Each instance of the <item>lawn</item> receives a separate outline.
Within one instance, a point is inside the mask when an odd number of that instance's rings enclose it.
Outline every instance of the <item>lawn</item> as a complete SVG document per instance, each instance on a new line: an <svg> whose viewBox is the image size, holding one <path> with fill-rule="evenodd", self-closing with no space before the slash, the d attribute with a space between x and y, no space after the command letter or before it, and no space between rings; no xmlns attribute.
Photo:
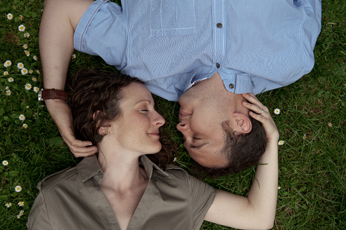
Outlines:
<svg viewBox="0 0 346 230"><path fill-rule="evenodd" d="M279 179L277 211L274 229L346 229L346 96L346 0L323 0L322 31L317 41L315 52L316 65L312 71L290 86L260 94L259 98L270 110L279 130L283 144L279 146ZM74 158L60 136L56 127L45 107L37 99L37 90L42 87L42 78L38 45L38 33L43 7L43 0L3 0L0 4L0 111L0 162L0 229L24 229L30 209L38 192L36 184L46 176L67 167L75 165L79 160ZM176 103L157 98L157 107L166 119L165 131L169 133L177 151L174 163L189 171L193 163L181 143L182 135L175 129L179 107ZM256 168L251 168L238 174L214 179L205 179L211 186L242 195L247 195ZM80 67L95 67L108 71L116 71L113 67L107 66L100 58L76 52L71 59L69 74L76 72ZM225 227L205 222L201 229L231 229ZM281 109L279 114L274 113L274 109Z"/></svg>

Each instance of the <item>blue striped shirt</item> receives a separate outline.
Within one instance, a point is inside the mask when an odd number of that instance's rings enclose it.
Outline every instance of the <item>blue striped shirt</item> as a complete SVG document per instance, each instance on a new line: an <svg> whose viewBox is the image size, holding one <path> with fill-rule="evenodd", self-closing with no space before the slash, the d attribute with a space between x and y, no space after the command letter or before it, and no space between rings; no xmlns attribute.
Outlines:
<svg viewBox="0 0 346 230"><path fill-rule="evenodd" d="M87 10L82 17L76 29L74 36L74 43L75 49L94 55L99 55L109 64L114 66L123 73L139 78L144 81L151 92L169 100L176 101L194 82L211 77L215 72L219 73L227 90L236 94L252 92L256 94L291 84L312 70L314 63L314 57L313 50L321 28L321 4L320 0L165 0L123 0L121 6L106 0L96 0Z"/></svg>

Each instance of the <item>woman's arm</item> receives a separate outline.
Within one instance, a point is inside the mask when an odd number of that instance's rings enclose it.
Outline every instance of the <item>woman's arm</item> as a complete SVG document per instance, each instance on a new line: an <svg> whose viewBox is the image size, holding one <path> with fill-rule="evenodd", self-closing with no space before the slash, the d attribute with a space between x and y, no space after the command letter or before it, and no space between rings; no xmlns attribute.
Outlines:
<svg viewBox="0 0 346 230"><path fill-rule="evenodd" d="M246 197L235 195L224 191L218 190L217 191L214 202L208 211L205 220L227 226L243 229L268 229L272 227L274 222L276 210L278 181L278 142L279 134L275 124L270 115L268 108L258 101L254 94L243 94L243 97L247 99L250 103L244 103L243 105L247 108L259 114L257 114L250 112L250 116L261 122L266 132L267 140L266 150L261 157L256 170L255 178L249 192L248 196ZM262 107L264 111L261 115Z"/></svg>
<svg viewBox="0 0 346 230"><path fill-rule="evenodd" d="M39 37L40 55L43 73L44 87L47 89L55 88L64 91L67 72L70 60L74 49L73 40L74 31L80 19L85 11L93 1L89 0L46 0L44 4L44 9L40 28ZM96 146L90 147L86 147L93 144L88 141L82 141L76 140L72 127L72 116L69 106L62 100L54 99L56 100L46 100L46 106L51 116L58 127L61 135L73 154L77 157L84 157L94 154L97 150Z"/></svg>

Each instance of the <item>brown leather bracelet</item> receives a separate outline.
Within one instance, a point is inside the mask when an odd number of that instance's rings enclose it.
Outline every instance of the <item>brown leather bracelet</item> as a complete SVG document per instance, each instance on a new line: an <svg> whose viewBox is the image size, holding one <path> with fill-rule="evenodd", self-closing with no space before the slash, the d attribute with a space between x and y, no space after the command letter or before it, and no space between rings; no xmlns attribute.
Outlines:
<svg viewBox="0 0 346 230"><path fill-rule="evenodd" d="M68 102L68 93L62 90L57 90L53 88L54 89L42 89L39 94L39 100L44 101L50 99L59 99Z"/></svg>

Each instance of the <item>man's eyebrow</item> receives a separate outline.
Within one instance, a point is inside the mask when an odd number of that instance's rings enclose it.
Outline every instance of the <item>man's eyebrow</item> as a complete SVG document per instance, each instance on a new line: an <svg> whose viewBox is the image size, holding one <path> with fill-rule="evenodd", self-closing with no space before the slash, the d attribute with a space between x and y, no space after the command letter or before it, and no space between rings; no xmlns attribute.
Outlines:
<svg viewBox="0 0 346 230"><path fill-rule="evenodd" d="M136 103L136 104L147 101L147 103L148 101L150 105L151 103L151 101L146 99L142 99L144 100L141 100L137 102Z"/></svg>
<svg viewBox="0 0 346 230"><path fill-rule="evenodd" d="M209 143L207 142L206 142L202 144L197 146L192 144L189 145L189 147L195 149L199 149L205 145Z"/></svg>

